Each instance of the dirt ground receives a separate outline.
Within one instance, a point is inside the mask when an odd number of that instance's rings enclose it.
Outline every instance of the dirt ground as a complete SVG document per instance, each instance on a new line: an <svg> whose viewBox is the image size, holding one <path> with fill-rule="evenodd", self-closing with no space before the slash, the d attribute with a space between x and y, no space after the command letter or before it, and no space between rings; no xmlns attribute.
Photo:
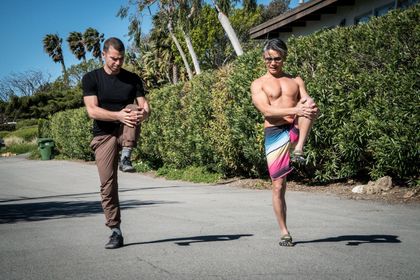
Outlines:
<svg viewBox="0 0 420 280"><path fill-rule="evenodd" d="M337 183L320 186L310 186L297 183L298 182L290 181L286 184L289 191L294 191L318 193L333 195L343 198L358 200L365 200L382 201L386 203L395 204L420 203L420 187L412 188L395 186L389 191L378 194L357 194L352 192L352 189L356 186L361 184L353 182L345 183ZM231 179L221 184L225 185L253 189L271 189L271 182L259 179Z"/></svg>

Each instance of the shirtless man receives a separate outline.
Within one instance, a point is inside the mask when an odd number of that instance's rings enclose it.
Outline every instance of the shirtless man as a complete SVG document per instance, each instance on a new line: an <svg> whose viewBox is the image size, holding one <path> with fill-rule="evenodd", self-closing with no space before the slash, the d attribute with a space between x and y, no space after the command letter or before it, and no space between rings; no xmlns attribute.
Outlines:
<svg viewBox="0 0 420 280"><path fill-rule="evenodd" d="M272 196L273 208L280 228L281 240L279 244L282 246L293 246L293 241L286 224L286 213L287 209L285 200L286 184L286 176L294 169L290 165L290 160L300 162L305 161L303 154L303 147L313 122L318 113L318 108L306 91L304 81L299 77L293 77L283 72L282 67L287 55L287 48L285 43L279 39L271 39L264 45L263 56L267 69L267 73L254 81L251 85L252 100L257 109L264 115L265 152L266 154L269 173L272 180L273 189ZM291 148L294 148L294 153L290 155Z"/></svg>

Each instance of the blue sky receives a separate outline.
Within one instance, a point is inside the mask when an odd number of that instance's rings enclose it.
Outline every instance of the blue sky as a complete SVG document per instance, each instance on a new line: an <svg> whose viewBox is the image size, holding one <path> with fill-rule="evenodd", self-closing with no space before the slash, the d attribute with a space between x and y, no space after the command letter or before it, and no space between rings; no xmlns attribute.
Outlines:
<svg viewBox="0 0 420 280"><path fill-rule="evenodd" d="M116 17L119 7L126 4L128 0L6 0L1 2L0 17L0 35L2 39L0 45L1 62L0 67L0 80L12 73L20 73L30 70L41 70L46 76L51 74L51 81L61 74L61 65L53 62L43 50L42 40L45 35L51 33L58 33L63 40L64 59L67 67L79 63L70 52L65 39L71 31L84 32L88 27L92 27L105 34L105 38L113 36L118 37L126 43L128 42L127 32L128 20L122 20ZM142 30L150 29L151 16L144 16ZM298 0L291 0L291 7L296 7ZM258 0L257 3L266 3L270 0Z"/></svg>

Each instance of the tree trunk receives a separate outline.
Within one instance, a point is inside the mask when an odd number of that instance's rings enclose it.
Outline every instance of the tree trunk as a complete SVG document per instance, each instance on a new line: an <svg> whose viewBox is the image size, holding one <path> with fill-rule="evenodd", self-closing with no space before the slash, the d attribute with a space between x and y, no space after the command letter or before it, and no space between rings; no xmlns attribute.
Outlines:
<svg viewBox="0 0 420 280"><path fill-rule="evenodd" d="M178 68L176 64L174 63L172 66L172 72L173 76L172 80L173 84L179 83L178 82Z"/></svg>
<svg viewBox="0 0 420 280"><path fill-rule="evenodd" d="M189 80L192 80L192 76L193 77L191 69L187 60L185 54L182 49L179 43L179 42L175 36L172 29L171 23L168 23L168 27L170 35L176 46L180 54L188 74Z"/></svg>
<svg viewBox="0 0 420 280"><path fill-rule="evenodd" d="M201 74L201 71L198 59L192 44L190 37L182 30L190 55L193 62L194 68L197 75Z"/></svg>
<svg viewBox="0 0 420 280"><path fill-rule="evenodd" d="M63 58L60 62L62 67L63 76L63 80L67 87L68 86L69 86L68 74L67 73L66 67L64 61L64 60Z"/></svg>
<svg viewBox="0 0 420 280"><path fill-rule="evenodd" d="M230 41L237 55L238 56L242 55L243 51L240 43L233 28L232 27L228 18L219 8L215 3L213 0L213 2L218 12L218 18Z"/></svg>

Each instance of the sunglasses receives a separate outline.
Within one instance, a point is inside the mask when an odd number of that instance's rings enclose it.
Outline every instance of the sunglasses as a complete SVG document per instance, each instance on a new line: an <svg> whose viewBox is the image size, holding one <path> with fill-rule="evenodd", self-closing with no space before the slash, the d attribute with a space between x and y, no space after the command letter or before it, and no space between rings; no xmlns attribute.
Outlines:
<svg viewBox="0 0 420 280"><path fill-rule="evenodd" d="M276 62L280 62L284 59L281 57L264 57L265 62L270 63L273 61Z"/></svg>

